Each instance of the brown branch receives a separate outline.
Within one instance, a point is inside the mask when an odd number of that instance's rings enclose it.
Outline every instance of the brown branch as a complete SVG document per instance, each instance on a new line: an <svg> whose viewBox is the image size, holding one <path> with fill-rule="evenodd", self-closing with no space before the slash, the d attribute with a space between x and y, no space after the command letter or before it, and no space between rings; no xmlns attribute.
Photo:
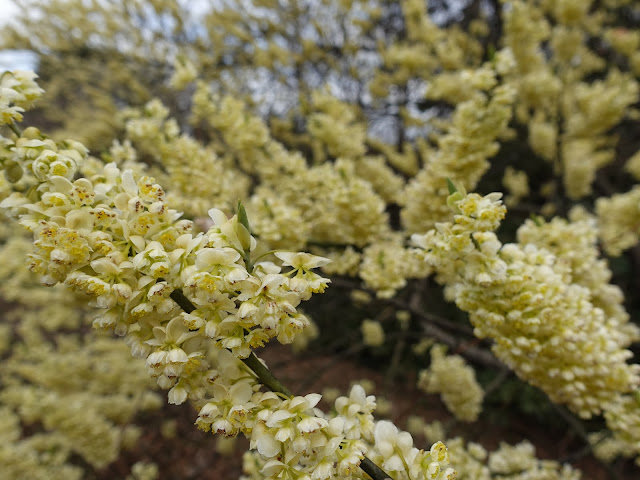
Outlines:
<svg viewBox="0 0 640 480"><path fill-rule="evenodd" d="M460 325L454 324L439 316L424 312L395 298L383 300L400 308L408 311L413 315L423 320L420 324L423 332L427 335L448 346L453 350L460 349L459 353L470 360L483 365L501 370L509 368L498 360L491 352L471 346L464 342L461 342L459 337L451 334L433 324L437 324L451 330L473 337L473 329ZM331 278L332 285L345 288L367 290L356 283L343 279Z"/></svg>

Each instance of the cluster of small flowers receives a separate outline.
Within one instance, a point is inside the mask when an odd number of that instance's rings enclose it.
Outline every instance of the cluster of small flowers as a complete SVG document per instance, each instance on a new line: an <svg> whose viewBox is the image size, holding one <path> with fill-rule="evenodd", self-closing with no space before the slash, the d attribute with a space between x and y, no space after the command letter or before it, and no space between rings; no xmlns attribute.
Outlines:
<svg viewBox="0 0 640 480"><path fill-rule="evenodd" d="M333 163L327 163L306 169L298 175L279 182L276 189L285 201L297 206L303 213L302 220L312 223L310 242L333 245L353 245L361 247L384 234L389 229L384 200L376 194L371 185L354 174L354 166L352 162L340 159Z"/></svg>
<svg viewBox="0 0 640 480"><path fill-rule="evenodd" d="M0 76L0 124L10 124L14 122L18 122L22 120L22 112L31 107L34 101L42 95L43 91L35 81L36 76L34 72L20 71L4 71Z"/></svg>
<svg viewBox="0 0 640 480"><path fill-rule="evenodd" d="M611 403L604 415L608 427L613 433L611 444L615 445L615 457L619 454L628 457L636 456L635 463L640 466L640 396L637 390L630 395L618 395ZM599 453L596 448L596 455Z"/></svg>
<svg viewBox="0 0 640 480"><path fill-rule="evenodd" d="M504 479L529 480L579 480L582 473L569 465L550 460L543 460L536 458L534 446L526 440L513 446L502 442L497 450L489 452L480 444L472 442L466 443L464 439L460 437L447 439L449 455L455 464L458 475L456 480L481 480ZM415 437L424 436L429 442L434 438L445 438L444 428L440 422L425 423L422 418L413 416L409 418L407 423L408 429Z"/></svg>
<svg viewBox="0 0 640 480"><path fill-rule="evenodd" d="M177 90L181 90L197 79L198 74L198 70L192 62L188 58L182 57L177 57L174 63L174 72L170 80L170 85Z"/></svg>
<svg viewBox="0 0 640 480"><path fill-rule="evenodd" d="M422 83L424 79L433 78L436 71L450 71L462 68L467 61L476 65L482 61L482 47L479 40L456 26L449 28L440 28L429 15L426 3L419 0L407 0L400 4L407 34L404 38L396 40L381 50L381 66L376 69L369 85L369 90L373 96L381 98L393 97L393 92L410 86L412 80Z"/></svg>
<svg viewBox="0 0 640 480"><path fill-rule="evenodd" d="M364 156L356 160L355 167L355 173L361 178L369 182L376 193L381 196L386 203L397 203L405 183L404 179L394 171L387 163L383 156Z"/></svg>
<svg viewBox="0 0 640 480"><path fill-rule="evenodd" d="M364 249L360 266L359 275L367 287L375 290L378 298L392 298L397 291L405 286L408 278L427 277L431 270L422 262L417 261L411 249L407 249L404 245L404 237L396 234L375 242Z"/></svg>
<svg viewBox="0 0 640 480"><path fill-rule="evenodd" d="M484 392L476 379L474 370L458 355L446 355L446 347L442 345L436 345L431 348L431 363L428 369L422 370L419 374L418 387L428 393L439 393L448 410L458 419L467 422L473 422L477 419L481 411Z"/></svg>
<svg viewBox="0 0 640 480"><path fill-rule="evenodd" d="M606 70L607 65L603 58L588 45L593 31L606 30L607 16L597 9L589 10L588 3L572 0L556 3L518 0L510 3L503 13L505 36L505 50L513 61L502 72L504 82L513 86L517 92L515 114L517 121L529 127L529 143L533 150L562 169L565 191L570 198L579 199L591 193L596 171L614 159L616 139L610 135L611 128L625 118L630 106L637 102L639 89L637 80L629 73L623 73L613 67L602 80L590 81L587 76ZM625 50L624 44L633 44L633 35L627 36L617 44Z"/></svg>
<svg viewBox="0 0 640 480"><path fill-rule="evenodd" d="M225 350L218 350L215 355L216 369L210 377L209 381L216 384L213 388L213 397L204 402L196 423L200 429L233 436L241 432L251 438L251 444L263 458L262 474L266 476L289 475L294 478L303 472L312 473L317 469L318 478L328 478L337 467L335 462L339 460L341 469L356 470L365 450L359 443L346 441L340 420L329 422L314 408L320 399L320 395L314 394L284 399L272 392L260 392L257 380L245 370L238 360Z"/></svg>
<svg viewBox="0 0 640 480"><path fill-rule="evenodd" d="M154 382L147 374L142 360L128 358L127 346L115 339L76 333L81 329L83 315L88 314L84 304L68 289L57 286L52 289L43 289L36 276L26 269L24 260L33 245L16 222L7 222L1 238L0 255L0 293L4 299L16 303L4 309L5 321L0 328L0 353L3 359L3 367L0 373L0 407L4 424L0 428L0 461L3 466L2 474L8 478L85 478L82 467L73 466L73 457L80 457L94 468L101 468L116 459L122 450L135 446L140 436L140 428L131 422L137 413L159 408L162 403L160 396L152 391ZM41 431L30 429L34 425L41 425Z"/></svg>
<svg viewBox="0 0 640 480"><path fill-rule="evenodd" d="M150 159L149 174L153 175L168 191L166 201L192 218L205 216L212 202L224 210L230 210L237 198L247 197L249 178L237 169L230 168L229 162L219 157L212 146L205 147L192 137L180 132L177 121L169 116L169 111L157 98L146 104L143 108L126 110L120 114L124 122L127 139L138 152L138 156ZM125 166L130 169L134 166L130 163Z"/></svg>
<svg viewBox="0 0 640 480"><path fill-rule="evenodd" d="M615 436L612 436L612 432L608 430L602 430L604 431L590 433L588 436L594 456L605 463L611 463L618 457L630 458L636 455L636 449L633 444L620 439Z"/></svg>
<svg viewBox="0 0 640 480"><path fill-rule="evenodd" d="M505 133L511 114L514 91L510 85L494 86L490 82L486 85L488 92L478 89L471 99L457 106L447 133L438 138L439 148L433 157L408 184L402 195L402 205L401 218L406 229L412 233L423 232L433 227L436 222L446 220L451 215L444 201L447 189L446 178L461 182L472 189L489 167L488 159L498 151L499 145L496 141L499 136ZM496 73L488 69L494 82Z"/></svg>
<svg viewBox="0 0 640 480"><path fill-rule="evenodd" d="M555 479L560 480L579 480L581 476L580 472L575 470L569 465L560 465L555 461L548 461L540 460L535 457L535 447L530 443L525 441L513 446L502 443L499 449L489 455L488 462L489 472L498 478L504 477L517 480Z"/></svg>
<svg viewBox="0 0 640 480"><path fill-rule="evenodd" d="M369 478L352 467L353 455L359 449L368 449L367 455L397 480L453 480L457 473L450 467L447 449L442 442L435 442L428 452L413 446L413 439L408 432L402 432L392 423L388 421L374 422L370 413L375 407L375 400L373 396L366 396L362 387L356 385L351 390L349 397L338 397L335 402L336 417L324 421L328 426L324 433L325 438L317 439L319 450L328 457L337 453L340 460L337 469L331 467L330 461L321 462L312 475L296 477L309 479L340 478L351 480ZM244 459L244 475L241 480L261 480L267 478L278 478L286 467L282 461L266 461L255 454L248 453ZM271 448L270 443L274 442L272 435L279 437L301 435L287 425L296 414L290 411L279 416L279 420L272 425L268 424L260 429L257 450ZM308 397L294 397L291 401L308 408ZM265 427L274 427L272 433ZM298 406L297 415L303 414ZM306 441L298 440L299 444L304 445ZM274 447L279 446L276 441Z"/></svg>
<svg viewBox="0 0 640 480"><path fill-rule="evenodd" d="M503 180L503 185L509 192L505 199L505 205L510 206L517 205L521 199L526 197L530 194L528 180L526 172L519 170L517 170L510 166L505 169Z"/></svg>
<svg viewBox="0 0 640 480"><path fill-rule="evenodd" d="M248 257L256 242L235 216L231 221L219 210L210 211L215 224L206 234L194 236L190 233L191 222L178 220L179 214L165 205L163 189L147 176L136 181L130 171L121 172L113 163L105 166L103 176L90 181L84 178L72 182L62 176L43 177L39 189L40 199L34 203L17 193L4 200L2 206L20 214L21 223L34 232L36 251L31 260L31 270L43 274L46 284L63 282L94 297L96 305L104 310L93 323L105 328L115 328L118 333L125 334L135 354L146 359L150 368L165 388L176 385L183 370L189 372L185 377L200 376L203 339L211 338L222 348L230 348L243 359L250 354L250 350L277 336L282 343L290 343L297 332L302 330L309 321L294 308L303 300L326 287L327 281L309 270L327 262L311 255L278 253L285 266L294 267L286 274L280 273L282 268L270 262L261 263L253 270ZM177 287L183 287L196 307L196 311L180 313L169 295ZM40 159L41 140L34 140L26 147L22 138L17 140L16 156ZM178 398L185 401L187 392L184 388Z"/></svg>
<svg viewBox="0 0 640 480"><path fill-rule="evenodd" d="M331 259L332 262L322 267L322 271L329 275L340 275L354 277L358 275L359 268L362 258L362 254L354 249L352 246L348 246L343 249L322 249L323 253L325 257ZM312 251L319 252L320 248L316 248Z"/></svg>
<svg viewBox="0 0 640 480"><path fill-rule="evenodd" d="M639 150L629 158L625 164L625 170L630 173L636 180L640 180L640 150Z"/></svg>
<svg viewBox="0 0 640 480"><path fill-rule="evenodd" d="M311 235L311 224L307 222L297 222L293 229L290 220L303 218L303 213L298 207L287 202L273 189L260 187L252 195L247 207L247 211L252 220L252 230L259 234L260 240L275 249L284 248L296 249L304 247Z"/></svg>
<svg viewBox="0 0 640 480"><path fill-rule="evenodd" d="M194 121L205 122L218 132L224 143L224 155L234 158L241 171L253 175L260 180L260 187L256 192L255 204L266 198L270 205L273 192L277 192L278 202L286 206L296 219L296 228L292 229L285 220L277 220L275 227L279 227L279 231L275 232L271 213L268 208L254 208L253 212L265 215L254 222L256 236L260 238L287 238L293 234L288 231L296 230L297 242L317 244L365 246L388 231L388 217L385 211L385 203L369 182L355 175L359 162L347 156L333 162L309 167L301 155L289 152L281 143L272 138L267 127L259 117L250 113L242 102L227 97L220 99L213 95L207 86L200 85L194 95Z"/></svg>
<svg viewBox="0 0 640 480"><path fill-rule="evenodd" d="M225 148L224 154L235 159L234 163L261 181L248 204L252 217L252 227L258 238L275 249L285 243L301 248L310 244L318 254L331 257L338 255L335 250L348 246L340 260L327 268L326 272L357 274L382 297L387 298L406 285L407 279L426 276L429 272L424 263L413 261L412 255L403 245L403 236L389 234L389 219L385 209L385 201L407 199L402 211L403 218L413 218L420 224L446 218L447 210L442 201L445 177L455 170L457 176L474 184L487 167L486 158L495 152L497 135L505 131L511 108L511 89L496 87L495 72L487 66L481 73L472 75L476 89L472 99L459 106L449 127L449 133L441 143L440 161L429 162L421 178L433 187L433 196L424 195L424 182L417 178L405 187L404 180L386 165L383 157L368 157L359 152L345 152L335 161L309 167L300 156L289 153L283 145L273 139L263 121L249 112L242 102L227 97L220 99L205 85L198 83L194 97L194 122L204 122L219 133ZM335 101L329 105L319 93L316 98L325 116L329 111L346 109L348 105ZM305 138L288 138L289 143L315 142ZM467 155L464 171L460 169L459 155ZM337 153L323 143L323 155ZM350 250L351 245L364 248L362 255ZM292 229L287 218L297 218L296 228ZM387 156L392 154L383 145L375 144ZM350 110L349 118L355 119L355 114ZM435 218L433 208L441 212Z"/></svg>
<svg viewBox="0 0 640 480"><path fill-rule="evenodd" d="M219 398L213 399L202 408L197 423L200 428L232 435L238 430L245 432L259 455L250 455L245 458L245 473L251 475L243 478L309 478L317 479L334 478L365 478L357 467L365 451L371 458L386 470L398 474L398 478L451 479L456 474L449 466L446 449L441 442L435 444L429 454L412 447L413 442L409 433L399 433L396 427L389 422L374 423L372 413L376 405L374 396L366 396L364 389L358 385L352 388L349 397L336 398L334 417L326 418L314 408L320 399L320 395L314 394L282 400L271 392L263 393L251 388L252 378L229 362L235 361L232 356L221 352L220 364L229 383L226 393L219 389ZM229 395L234 395L236 405L230 407ZM241 410L238 401L247 406Z"/></svg>
<svg viewBox="0 0 640 480"><path fill-rule="evenodd" d="M447 198L455 213L453 222L442 223L424 235L413 235L412 240L424 250L424 257L437 273L437 280L445 285L445 295L456 302L461 309L468 312L477 337L494 339L493 352L521 377L546 392L553 401L566 404L580 416L587 418L604 410L617 395L630 391L639 383L638 366L625 363L632 353L624 348L629 342L628 336L619 330L619 321L609 322L603 310L592 303L590 289L571 281L568 262L533 244L502 244L493 233L506 213L497 193L482 197L476 194L465 195L457 191Z"/></svg>
<svg viewBox="0 0 640 480"><path fill-rule="evenodd" d="M139 361L132 365L125 345L113 339L89 337L81 340L70 335L56 335L57 345L44 342L39 345L29 341L28 351L16 349L6 362L2 377L4 388L0 397L0 403L18 416L24 425L42 424L43 430L40 440L44 448L58 449L61 460L71 463L71 455L77 455L96 468L102 468L116 459L123 449L135 447L142 431L131 420L136 413L159 408L162 403L160 397L151 391L152 384L145 371L143 362ZM11 465L20 466L20 452L12 449L11 442L3 441L6 455L13 457Z"/></svg>
<svg viewBox="0 0 640 480"><path fill-rule="evenodd" d="M640 31L629 29L623 27L607 28L605 34L605 38L616 51L627 57L631 71L637 76L640 76ZM628 3L630 0L609 0L609 3Z"/></svg>
<svg viewBox="0 0 640 480"><path fill-rule="evenodd" d="M383 345L385 340L385 335L384 330L381 325L379 321L365 319L361 325L361 330L363 338L363 343L370 347L377 347Z"/></svg>
<svg viewBox="0 0 640 480"><path fill-rule="evenodd" d="M356 115L352 106L340 101L332 95L317 91L312 94L311 105L312 110L308 119L308 129L314 154L314 160L319 163L325 160L328 154L335 158L354 158L361 157L365 152L365 145L366 129L364 123L356 121Z"/></svg>
<svg viewBox="0 0 640 480"><path fill-rule="evenodd" d="M620 287L610 283L612 275L606 260L600 258L598 243L599 230L597 220L580 207L576 207L569 212L569 221L555 216L549 223L539 218L534 221L528 220L518 228L517 235L520 245L533 244L554 254L559 262L565 262L569 268L566 273L568 283L576 283L590 290L590 301L594 307L599 308L604 312L609 333L619 346L627 347L640 338L640 331L637 325L629 321L629 316L624 307L624 297Z"/></svg>
<svg viewBox="0 0 640 480"><path fill-rule="evenodd" d="M610 129L624 118L629 106L637 102L639 95L638 82L630 75L612 70L604 80L590 84L580 83L567 90L564 97L563 113L565 118L565 136L562 141L561 150L564 169L564 182L568 197L576 200L592 192L591 186L595 178L597 170L611 162L615 158L614 141L607 134Z"/></svg>
<svg viewBox="0 0 640 480"><path fill-rule="evenodd" d="M601 197L596 200L596 211L602 243L607 253L612 256L619 256L625 250L637 244L640 239L640 186L636 186L627 192L608 197Z"/></svg>

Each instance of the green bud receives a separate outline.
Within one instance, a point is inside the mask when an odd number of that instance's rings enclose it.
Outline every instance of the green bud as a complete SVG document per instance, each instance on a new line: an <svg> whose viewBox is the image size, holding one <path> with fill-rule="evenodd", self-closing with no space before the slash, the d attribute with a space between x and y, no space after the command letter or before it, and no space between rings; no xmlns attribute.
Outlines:
<svg viewBox="0 0 640 480"><path fill-rule="evenodd" d="M245 227L249 234L251 234L251 230L247 214L245 209L241 201L238 201L237 210L238 219L239 223Z"/></svg>
<svg viewBox="0 0 640 480"><path fill-rule="evenodd" d="M34 139L41 139L42 137L40 130L35 127L28 127L23 131L22 136L23 138Z"/></svg>
<svg viewBox="0 0 640 480"><path fill-rule="evenodd" d="M458 190L453 182L447 176L446 180L449 194L451 195L457 192Z"/></svg>
<svg viewBox="0 0 640 480"><path fill-rule="evenodd" d="M466 196L466 191L463 187L458 188L449 178L446 178L447 185L449 193L450 194L447 198L447 204L455 213L459 213L460 211L455 204Z"/></svg>
<svg viewBox="0 0 640 480"><path fill-rule="evenodd" d="M543 218L541 216L531 213L530 218L535 224L538 228L539 227L543 226L544 222Z"/></svg>
<svg viewBox="0 0 640 480"><path fill-rule="evenodd" d="M461 192L457 191L456 192L452 194L447 197L447 203L448 207L456 213L459 213L460 211L457 206L457 202L458 202L464 198L464 196Z"/></svg>
<svg viewBox="0 0 640 480"><path fill-rule="evenodd" d="M23 174L23 170L20 164L16 162L12 161L6 161L4 168L4 175L8 182L12 183L16 183L22 178Z"/></svg>
<svg viewBox="0 0 640 480"><path fill-rule="evenodd" d="M251 234L244 225L237 223L236 233L237 237L244 251L245 252L249 252L251 248Z"/></svg>
<svg viewBox="0 0 640 480"><path fill-rule="evenodd" d="M496 55L497 52L495 47L493 44L489 44L487 47L487 59L488 57L489 61L493 61L495 59Z"/></svg>

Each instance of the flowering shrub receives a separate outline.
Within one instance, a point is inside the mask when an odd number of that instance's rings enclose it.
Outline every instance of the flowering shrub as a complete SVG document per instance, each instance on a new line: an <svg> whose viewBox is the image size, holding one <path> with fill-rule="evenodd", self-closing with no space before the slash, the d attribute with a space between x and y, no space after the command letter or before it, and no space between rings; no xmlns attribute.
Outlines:
<svg viewBox="0 0 640 480"><path fill-rule="evenodd" d="M15 476L81 478L86 464L98 472L137 440L136 413L159 408L157 388L168 391L168 403L196 407L198 429L226 437L246 436L245 479L303 479L348 478L440 479L463 478L580 478L577 468L536 458L532 443L504 444L495 452L452 435L439 424L412 419L407 428L433 445L419 450L412 436L390 421L373 419L386 403L360 384L325 399L328 409L320 410L321 395L280 381L255 353L273 340L303 352L311 340L367 352L374 363L389 364L386 383L403 374L426 395L436 394L459 421L485 421L482 411L512 373L544 394L597 457L607 463L619 456L640 459L638 400L640 368L634 361L633 346L640 338L631 283L638 268L638 143L631 133L638 125L640 31L633 2L620 0L598 2L522 0L466 3L460 23L441 17L422 0L290 2L210 5L200 16L178 1L97 2L28 0L21 15L1 33L5 45L41 51L42 90L33 72L7 71L0 75L0 186L2 297L12 308L0 325L0 353L7 364L0 376L0 408L4 412L0 455ZM137 462L129 478L153 478L161 474L154 463ZM331 308L331 325L320 312ZM36 281L53 288L45 294Z"/></svg>
<svg viewBox="0 0 640 480"><path fill-rule="evenodd" d="M353 387L350 398L336 399L336 414L331 420L315 409L321 395L294 396L274 378L251 351L274 338L286 345L310 323L296 308L300 302L325 289L330 281L311 271L330 260L305 253L274 252L281 265L251 257L256 245L243 204L230 220L218 209L208 211L213 223L207 232L193 233L192 224L165 203L163 189L148 175L136 179L131 169L122 172L112 162L90 178L72 179L81 171L88 151L73 140L56 144L31 126L14 141L6 139L12 160L33 182L32 196L15 190L0 204L34 235L34 253L29 255L31 271L41 274L43 283L52 286L60 282L93 298L98 311L93 326L121 334L135 356L145 359L148 371L160 387L169 390L169 403L180 404L191 399L200 410L196 423L200 429L228 436L244 433L265 462L260 471L265 477L322 478L361 476L359 467L371 445L376 460L393 473L423 478L453 478L456 472L448 466L446 447L439 441L428 453L414 447L410 434L400 431L390 422L373 423L374 397L367 397L362 387ZM6 96L7 117L15 131L14 119L22 98ZM4 77L23 79L17 86L37 92L32 76L7 72ZM381 470L367 458L366 472L379 477ZM260 391L261 383L272 391Z"/></svg>

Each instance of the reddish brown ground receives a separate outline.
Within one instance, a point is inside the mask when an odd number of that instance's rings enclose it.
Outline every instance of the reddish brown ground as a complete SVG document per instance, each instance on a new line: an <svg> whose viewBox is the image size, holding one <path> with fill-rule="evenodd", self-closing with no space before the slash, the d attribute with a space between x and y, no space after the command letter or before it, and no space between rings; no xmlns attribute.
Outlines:
<svg viewBox="0 0 640 480"><path fill-rule="evenodd" d="M212 435L201 432L192 424L198 414L188 407L166 405L161 412L145 417L141 421L145 426L145 433L138 447L134 451L125 453L120 459L97 475L100 480L125 478L134 462L142 460L152 461L159 465L161 471L160 480L204 480L237 479L241 473L241 458L248 445L246 439L239 439L233 454L225 457L217 453L215 446L216 440ZM260 353L276 375L297 394L319 392L329 386L338 388L342 392L347 392L351 382L366 378L373 380L379 389L375 393L392 401L394 408L392 419L403 428L408 415L420 415L428 421L435 420L448 421L451 417L435 395L427 396L416 389L414 380L391 384L385 391L383 387L385 380L382 374L346 358L336 361L335 357L319 355L294 356L289 348L274 346ZM461 434L466 438L480 443L489 449L495 449L501 441L516 443L526 439L534 444L540 457L558 459L580 450L584 446L571 431L560 426L557 432L550 431L548 426L537 425L531 421L512 416L501 426L482 420L469 426L458 425L453 428L453 434ZM640 478L640 474L629 462L617 464L614 468L616 475L611 477L607 470L588 455L572 465L583 470L583 480L603 480L608 479L629 480ZM160 432L160 425L168 418L177 419L177 433L175 439L165 439ZM313 372L322 372L303 392L299 388ZM428 448L423 439L416 439L419 447Z"/></svg>

